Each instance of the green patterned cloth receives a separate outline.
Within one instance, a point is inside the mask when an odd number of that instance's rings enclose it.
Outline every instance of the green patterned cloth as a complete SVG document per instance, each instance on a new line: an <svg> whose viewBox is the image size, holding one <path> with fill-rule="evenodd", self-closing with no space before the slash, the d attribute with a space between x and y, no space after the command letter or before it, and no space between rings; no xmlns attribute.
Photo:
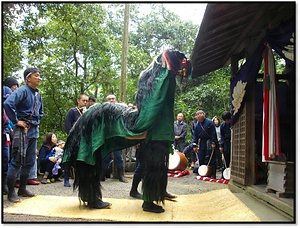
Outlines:
<svg viewBox="0 0 300 228"><path fill-rule="evenodd" d="M127 148L137 144L144 140L147 145L145 161L145 171L143 189L143 199L150 202L155 201L163 201L167 183L167 165L169 152L172 152L171 144L174 139L174 127L173 123L174 115L174 101L176 81L174 76L179 75L185 76L190 75L191 69L191 64L181 52L166 50L153 61L148 68L141 73L138 83L138 89L136 95L136 101L137 111L120 104L107 102L94 105L79 118L71 130L66 141L63 161L68 169L70 165L75 167L75 176L73 188L78 188L78 195L81 200L88 203L89 207L94 208L101 208L102 194L100 186L101 162L107 155L114 151ZM144 135L144 138L136 138L142 135Z"/></svg>
<svg viewBox="0 0 300 228"><path fill-rule="evenodd" d="M147 133L147 140L167 140L172 142L174 138L173 129L174 108L175 76L166 68L159 67L155 80L148 82L154 78L139 78L146 81L138 88L138 93L143 94L143 100L137 101L139 105L137 112L125 107L121 104L110 103L96 104L89 109L78 120L72 129L66 142L63 162L69 161L71 155L76 155L78 161L82 161L90 165L96 165L94 153L97 151L101 153L102 157L106 157L110 153L117 150L130 147L140 142L142 140L131 140L127 137L134 137ZM151 84L151 88L144 85Z"/></svg>

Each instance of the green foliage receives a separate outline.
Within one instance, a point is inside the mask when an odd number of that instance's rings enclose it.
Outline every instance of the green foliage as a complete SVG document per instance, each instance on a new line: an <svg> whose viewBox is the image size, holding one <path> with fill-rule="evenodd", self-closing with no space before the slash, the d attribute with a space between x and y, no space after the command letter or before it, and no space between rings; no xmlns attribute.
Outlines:
<svg viewBox="0 0 300 228"><path fill-rule="evenodd" d="M220 118L222 113L227 110L231 110L230 99L230 67L225 67L198 78L188 80L183 82L181 86L181 90L177 89L174 115L175 113L174 120L179 112L183 113L185 117L185 121L189 127L194 119L195 112L201 109L206 113L206 117L212 118L216 115ZM187 143L191 143L191 134L190 129L186 137Z"/></svg>
<svg viewBox="0 0 300 228"><path fill-rule="evenodd" d="M18 13L22 12L21 8L11 3L7 3L2 5L3 9L2 10L2 17L3 21L2 22L3 26L2 33L3 48L2 50L3 64L2 69L3 67L3 79L9 76L13 76L17 78L19 77L14 74L15 70L16 72L21 66L21 62L24 57L22 55L21 40L21 36L20 32L15 29L16 25L15 22L18 18Z"/></svg>
<svg viewBox="0 0 300 228"><path fill-rule="evenodd" d="M55 133L59 139L67 140L64 125L66 113L72 107L76 106L76 100L81 93L95 96L98 102L104 102L107 94L114 93L118 97L120 93L120 86L122 39L124 23L124 4L82 3L56 3L48 2L42 3L37 2L33 3L3 3L3 77L13 76L30 66L38 67L42 73L42 81L39 87L43 100L45 113L40 126L39 146L47 133L51 131ZM141 14L139 8L142 4L130 4L129 43L127 61L126 102L134 103L139 75L152 61L155 56L167 48L177 49L186 54L187 58L191 56L199 26L185 21L180 20L179 16L169 11L159 3L155 3L147 13ZM215 115L220 116L223 111L230 110L230 97L229 93L230 75L230 67L225 67L201 77L189 80L177 79L177 85L175 103L175 115L181 111L185 116L185 121L190 125L196 111L202 108L206 113L207 117L211 118ZM187 139L191 139L190 130ZM280 65L280 69L284 69L284 65Z"/></svg>
<svg viewBox="0 0 300 228"><path fill-rule="evenodd" d="M192 51L196 35L198 30L198 26L188 22L184 22L180 20L179 16L167 10L163 5L157 4L152 4L152 9L149 13L142 17L136 19L137 27L132 31L129 39L131 44L146 52L150 56L154 56L160 53L163 49L168 48L174 49L184 52L189 58L189 54L193 52Z"/></svg>

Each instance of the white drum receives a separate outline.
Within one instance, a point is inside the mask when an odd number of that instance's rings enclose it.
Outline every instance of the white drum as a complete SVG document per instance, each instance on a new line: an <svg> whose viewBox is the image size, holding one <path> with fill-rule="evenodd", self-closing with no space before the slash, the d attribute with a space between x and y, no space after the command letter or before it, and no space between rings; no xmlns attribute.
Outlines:
<svg viewBox="0 0 300 228"><path fill-rule="evenodd" d="M171 170L178 170L182 171L186 169L188 164L188 161L184 154L180 152L176 151L174 151L174 153L169 155L169 160L168 169Z"/></svg>
<svg viewBox="0 0 300 228"><path fill-rule="evenodd" d="M223 176L226 180L230 180L230 168L226 168L223 172Z"/></svg>
<svg viewBox="0 0 300 228"><path fill-rule="evenodd" d="M212 171L210 166L205 165L201 165L198 169L198 173L200 176L209 177L211 176Z"/></svg>

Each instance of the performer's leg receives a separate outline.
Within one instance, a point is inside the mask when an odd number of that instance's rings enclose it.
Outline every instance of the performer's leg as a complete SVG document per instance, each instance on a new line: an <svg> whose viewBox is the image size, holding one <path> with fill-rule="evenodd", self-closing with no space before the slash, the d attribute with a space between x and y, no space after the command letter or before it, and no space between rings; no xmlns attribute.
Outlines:
<svg viewBox="0 0 300 228"><path fill-rule="evenodd" d="M151 212L158 213L164 212L164 209L160 206L153 203L153 201L160 202L158 201L164 202L166 190L167 182L167 164L171 147L170 143L166 141L152 141L147 144L145 150L145 173L143 185L143 198L144 202L142 206L143 210Z"/></svg>
<svg viewBox="0 0 300 228"><path fill-rule="evenodd" d="M168 200L172 200L178 197L176 196L171 194L166 191L165 194L165 199Z"/></svg>
<svg viewBox="0 0 300 228"><path fill-rule="evenodd" d="M133 176L133 180L130 192L130 196L138 199L142 199L142 194L139 193L137 187L138 189L139 182L140 184L141 178L139 176L135 175Z"/></svg>
<svg viewBox="0 0 300 228"><path fill-rule="evenodd" d="M102 159L100 151L95 151L95 156L96 165L89 165L85 163L80 161L76 161L75 168L75 177L73 187L74 191L78 187L78 195L81 200L90 208L101 209L110 208L111 204L107 202L102 202L102 196L100 180Z"/></svg>

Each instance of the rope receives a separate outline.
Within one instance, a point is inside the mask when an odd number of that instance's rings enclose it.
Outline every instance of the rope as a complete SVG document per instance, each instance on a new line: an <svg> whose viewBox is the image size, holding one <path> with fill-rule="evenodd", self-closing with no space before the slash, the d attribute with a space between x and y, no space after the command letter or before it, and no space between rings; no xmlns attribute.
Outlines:
<svg viewBox="0 0 300 228"><path fill-rule="evenodd" d="M219 183L228 184L229 182L229 180L223 179L213 179L208 177L198 176L197 175L196 179L201 180L212 182Z"/></svg>
<svg viewBox="0 0 300 228"><path fill-rule="evenodd" d="M185 169L187 170L179 171L181 170L175 170L171 171L173 170L168 170L168 177L174 177L178 178L183 176L188 175L190 174L189 170Z"/></svg>

